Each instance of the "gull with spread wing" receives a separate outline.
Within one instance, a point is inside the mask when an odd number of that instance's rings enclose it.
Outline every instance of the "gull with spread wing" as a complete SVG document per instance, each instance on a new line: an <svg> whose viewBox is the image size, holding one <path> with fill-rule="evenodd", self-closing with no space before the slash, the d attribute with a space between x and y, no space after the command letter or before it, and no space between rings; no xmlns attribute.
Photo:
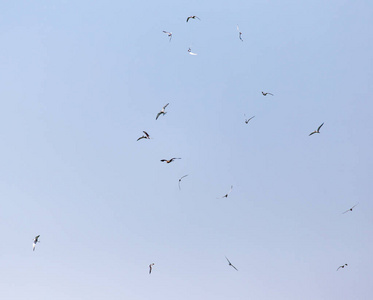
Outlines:
<svg viewBox="0 0 373 300"><path fill-rule="evenodd" d="M234 269L238 271L238 269L232 264L231 263L227 257L225 255L225 257L228 262L229 266L233 267Z"/></svg>
<svg viewBox="0 0 373 300"><path fill-rule="evenodd" d="M200 18L194 15L193 16L189 16L186 20L187 23L190 19L196 19L200 20Z"/></svg>
<svg viewBox="0 0 373 300"><path fill-rule="evenodd" d="M163 31L163 33L167 34L169 38L169 41L171 41L172 37L172 32Z"/></svg>
<svg viewBox="0 0 373 300"><path fill-rule="evenodd" d="M39 239L40 235L38 235L34 238L33 243L33 250L34 252L37 243L39 242L40 243Z"/></svg>
<svg viewBox="0 0 373 300"><path fill-rule="evenodd" d="M137 141L139 141L141 139L150 139L150 138L149 134L145 131L143 131L144 135L138 138Z"/></svg>
<svg viewBox="0 0 373 300"><path fill-rule="evenodd" d="M165 112L166 107L170 104L168 102L161 110L157 115L156 117L156 121L160 115L164 115L168 112Z"/></svg>
<svg viewBox="0 0 373 300"><path fill-rule="evenodd" d="M318 128L318 129L310 133L309 136L310 136L316 133L320 133L320 130L324 123L322 123Z"/></svg>
<svg viewBox="0 0 373 300"><path fill-rule="evenodd" d="M341 214L344 214L353 210L353 208L357 206L359 203L356 204L352 207Z"/></svg>
<svg viewBox="0 0 373 300"><path fill-rule="evenodd" d="M187 176L189 176L187 175L189 174L185 175L181 177L178 181L179 190L181 190L180 184L182 179L186 177Z"/></svg>
<svg viewBox="0 0 373 300"><path fill-rule="evenodd" d="M169 160L165 159L159 160L162 162L166 162L168 164L175 160L176 159L182 159L180 158L172 158Z"/></svg>
<svg viewBox="0 0 373 300"><path fill-rule="evenodd" d="M270 95L275 96L273 94L268 92L262 92L264 91L261 92L263 96Z"/></svg>

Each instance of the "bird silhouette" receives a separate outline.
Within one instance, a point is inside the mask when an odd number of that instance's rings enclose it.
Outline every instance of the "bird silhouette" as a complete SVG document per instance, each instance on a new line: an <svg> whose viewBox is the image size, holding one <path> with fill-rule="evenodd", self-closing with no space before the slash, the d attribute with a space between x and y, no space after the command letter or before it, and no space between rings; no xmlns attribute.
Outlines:
<svg viewBox="0 0 373 300"><path fill-rule="evenodd" d="M227 198L228 196L231 192L233 188L233 185L232 185L229 192L227 193L223 196L221 198ZM216 198L219 199L220 199L220 198Z"/></svg>
<svg viewBox="0 0 373 300"><path fill-rule="evenodd" d="M162 162L166 162L167 164L170 163L176 159L182 159L180 158L172 158L169 160L165 159L159 160Z"/></svg>
<svg viewBox="0 0 373 300"><path fill-rule="evenodd" d="M152 271L152 267L156 264L152 263L149 265L149 273L150 275Z"/></svg>
<svg viewBox="0 0 373 300"><path fill-rule="evenodd" d="M139 141L141 139L150 139L150 138L149 134L145 131L143 131L144 135L138 138L137 141Z"/></svg>
<svg viewBox="0 0 373 300"><path fill-rule="evenodd" d="M239 33L239 38L242 42L243 41L242 36L242 32L240 32L239 27L237 24L237 30Z"/></svg>
<svg viewBox="0 0 373 300"><path fill-rule="evenodd" d="M344 214L353 210L353 208L357 206L359 203L355 204L354 206L347 210L342 213L343 214Z"/></svg>
<svg viewBox="0 0 373 300"><path fill-rule="evenodd" d="M183 176L178 180L179 191L180 190L181 190L180 184L182 179L187 176L188 176L188 174Z"/></svg>
<svg viewBox="0 0 373 300"><path fill-rule="evenodd" d="M322 123L318 128L318 129L310 133L309 136L310 136L316 133L320 133L320 129L323 125L325 123Z"/></svg>
<svg viewBox="0 0 373 300"><path fill-rule="evenodd" d="M189 16L186 20L187 23L190 19L196 19L200 20L200 18L194 15L193 16Z"/></svg>
<svg viewBox="0 0 373 300"><path fill-rule="evenodd" d="M238 271L238 269L232 264L231 263L227 257L225 255L225 257L228 262L229 266L233 267L234 269Z"/></svg>
<svg viewBox="0 0 373 300"><path fill-rule="evenodd" d="M169 41L171 41L172 37L172 32L163 31L163 33L167 34L169 38Z"/></svg>
<svg viewBox="0 0 373 300"><path fill-rule="evenodd" d="M273 94L268 92L262 92L264 91L261 92L263 96L270 95L275 96Z"/></svg>
<svg viewBox="0 0 373 300"><path fill-rule="evenodd" d="M245 118L245 123L248 124L250 120L254 118L255 116L250 117L252 118L246 119Z"/></svg>
<svg viewBox="0 0 373 300"><path fill-rule="evenodd" d="M191 52L191 48L189 48L188 51L189 54L192 55L198 55L195 53Z"/></svg>
<svg viewBox="0 0 373 300"><path fill-rule="evenodd" d="M39 242L40 244L40 241L38 240L40 236L41 235L38 235L34 238L33 243L33 250L34 252L37 243Z"/></svg>
<svg viewBox="0 0 373 300"><path fill-rule="evenodd" d="M160 115L164 115L168 112L165 112L166 107L170 104L168 102L161 110L157 115L156 117L156 121Z"/></svg>
<svg viewBox="0 0 373 300"><path fill-rule="evenodd" d="M340 266L337 268L337 272L340 268L346 268L344 267L349 265L347 264L345 264Z"/></svg>

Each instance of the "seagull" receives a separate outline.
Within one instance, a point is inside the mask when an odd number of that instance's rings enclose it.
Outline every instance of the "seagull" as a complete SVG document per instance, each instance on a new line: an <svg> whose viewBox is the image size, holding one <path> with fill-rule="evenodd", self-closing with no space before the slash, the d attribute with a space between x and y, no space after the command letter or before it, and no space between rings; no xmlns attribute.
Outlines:
<svg viewBox="0 0 373 300"><path fill-rule="evenodd" d="M229 266L232 266L235 270L239 271L238 270L234 265L233 266L227 257L225 255L225 257L229 264Z"/></svg>
<svg viewBox="0 0 373 300"><path fill-rule="evenodd" d="M242 36L242 32L240 32L239 27L237 24L237 30L239 33L239 38L242 42L243 41Z"/></svg>
<svg viewBox="0 0 373 300"><path fill-rule="evenodd" d="M180 158L172 158L169 160L165 159L159 160L162 162L166 162L167 164L172 162L173 160L178 159L182 159Z"/></svg>
<svg viewBox="0 0 373 300"><path fill-rule="evenodd" d="M144 135L142 136L137 139L138 142L140 139L146 138L144 139L150 139L150 138L149 134L145 131L142 132L146 135Z"/></svg>
<svg viewBox="0 0 373 300"><path fill-rule="evenodd" d="M309 136L311 136L311 135L316 133L320 133L320 129L323 125L325 123L322 123L318 128L318 129L310 133Z"/></svg>
<svg viewBox="0 0 373 300"><path fill-rule="evenodd" d="M150 275L152 271L152 267L154 266L154 263L151 263L149 266L149 273Z"/></svg>
<svg viewBox="0 0 373 300"><path fill-rule="evenodd" d="M168 102L161 110L157 115L156 117L156 121L161 114L165 115L167 112L165 112L165 108L170 104Z"/></svg>
<svg viewBox="0 0 373 300"><path fill-rule="evenodd" d="M343 267L348 266L348 264L345 264L340 266L337 268L337 272L340 268L345 268Z"/></svg>
<svg viewBox="0 0 373 300"><path fill-rule="evenodd" d="M166 33L170 39L168 40L171 41L172 37L172 32L163 31L163 33Z"/></svg>
<svg viewBox="0 0 373 300"><path fill-rule="evenodd" d="M263 95L264 96L268 95L266 94L274 96L273 94L268 92L262 92L264 91L261 92Z"/></svg>
<svg viewBox="0 0 373 300"><path fill-rule="evenodd" d="M182 179L187 176L188 176L188 174L183 176L179 179L178 186L179 184L179 190L181 190L180 184Z"/></svg>
<svg viewBox="0 0 373 300"><path fill-rule="evenodd" d="M225 197L226 199L231 192L233 188L233 186L232 184L230 191L220 198L224 198ZM217 199L219 199L218 197Z"/></svg>
<svg viewBox="0 0 373 300"><path fill-rule="evenodd" d="M34 252L37 243L39 242L40 244L40 241L38 240L40 236L41 235L38 235L34 238L33 243L33 250Z"/></svg>
<svg viewBox="0 0 373 300"><path fill-rule="evenodd" d="M343 214L353 210L353 208L357 206L359 203L355 204L354 206L342 213Z"/></svg>
<svg viewBox="0 0 373 300"><path fill-rule="evenodd" d="M188 51L189 54L192 55L198 55L195 53L191 52L191 48L189 48Z"/></svg>
<svg viewBox="0 0 373 300"><path fill-rule="evenodd" d="M190 19L196 19L196 17L199 21L200 19L200 18L194 15L195 16L189 16L186 21L187 23L189 20Z"/></svg>
<svg viewBox="0 0 373 300"><path fill-rule="evenodd" d="M245 120L245 122L247 125L249 121L255 117L256 116L254 116L250 118Z"/></svg>

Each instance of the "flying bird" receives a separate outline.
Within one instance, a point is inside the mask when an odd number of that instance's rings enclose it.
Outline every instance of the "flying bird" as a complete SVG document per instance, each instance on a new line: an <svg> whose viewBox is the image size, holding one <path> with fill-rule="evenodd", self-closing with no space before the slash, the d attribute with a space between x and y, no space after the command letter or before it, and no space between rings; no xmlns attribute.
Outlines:
<svg viewBox="0 0 373 300"><path fill-rule="evenodd" d="M166 107L170 104L168 102L161 110L157 115L156 117L156 121L160 115L164 115L168 112L165 112Z"/></svg>
<svg viewBox="0 0 373 300"><path fill-rule="evenodd" d="M194 15L195 16L189 16L186 20L187 23L189 20L190 19L196 19L196 17L199 21L200 19L200 18Z"/></svg>
<svg viewBox="0 0 373 300"><path fill-rule="evenodd" d="M169 160L165 159L159 160L162 162L166 162L167 164L172 162L173 160L178 159L182 159L180 158L172 158Z"/></svg>
<svg viewBox="0 0 373 300"><path fill-rule="evenodd" d="M254 118L256 116L252 116L251 118L245 120L245 123L248 124L250 120Z"/></svg>
<svg viewBox="0 0 373 300"><path fill-rule="evenodd" d="M151 263L149 266L149 273L150 275L152 271L152 267L154 266L154 263Z"/></svg>
<svg viewBox="0 0 373 300"><path fill-rule="evenodd" d="M150 139L150 138L149 134L145 131L143 131L144 135L138 138L137 141L139 141L139 140L144 138L145 139Z"/></svg>
<svg viewBox="0 0 373 300"><path fill-rule="evenodd" d="M191 52L191 48L189 48L188 51L189 54L192 55L198 55L195 53Z"/></svg>
<svg viewBox="0 0 373 300"><path fill-rule="evenodd" d="M325 123L322 123L318 128L318 129L310 133L309 136L310 136L316 133L320 133L320 129L323 125Z"/></svg>
<svg viewBox="0 0 373 300"><path fill-rule="evenodd" d="M223 196L220 198L227 198L228 196L231 192L233 188L233 185L232 185L229 192L227 193ZM217 199L219 199L218 197Z"/></svg>
<svg viewBox="0 0 373 300"><path fill-rule="evenodd" d="M33 243L33 250L34 252L37 243L39 242L40 244L40 241L38 240L40 236L41 235L38 235L34 238Z"/></svg>
<svg viewBox="0 0 373 300"><path fill-rule="evenodd" d="M341 214L344 214L348 212L353 210L353 208L357 206L359 203L356 204L352 207Z"/></svg>
<svg viewBox="0 0 373 300"><path fill-rule="evenodd" d="M264 91L261 92L263 96L270 95L275 96L273 94L268 92L262 92Z"/></svg>
<svg viewBox="0 0 373 300"><path fill-rule="evenodd" d="M181 190L180 184L182 179L187 176L188 176L188 174L183 176L179 179L178 183L179 187L179 190Z"/></svg>
<svg viewBox="0 0 373 300"><path fill-rule="evenodd" d="M348 264L345 264L340 266L337 268L337 272L340 268L345 268L343 267L348 266Z"/></svg>
<svg viewBox="0 0 373 300"><path fill-rule="evenodd" d="M229 266L233 267L234 269L238 271L238 269L232 264L231 263L227 257L225 255L225 257L228 262Z"/></svg>
<svg viewBox="0 0 373 300"><path fill-rule="evenodd" d="M169 38L169 41L171 41L172 37L172 32L163 31L163 33L167 34Z"/></svg>
<svg viewBox="0 0 373 300"><path fill-rule="evenodd" d="M239 38L242 42L243 41L242 36L242 32L240 32L239 27L237 24L237 30L239 33Z"/></svg>

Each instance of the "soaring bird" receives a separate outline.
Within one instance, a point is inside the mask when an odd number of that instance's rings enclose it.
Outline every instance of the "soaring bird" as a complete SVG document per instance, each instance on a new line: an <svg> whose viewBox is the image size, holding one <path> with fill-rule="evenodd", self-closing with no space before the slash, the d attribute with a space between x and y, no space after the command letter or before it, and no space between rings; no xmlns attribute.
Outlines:
<svg viewBox="0 0 373 300"><path fill-rule="evenodd" d="M181 190L180 184L182 179L187 176L188 176L188 174L183 176L179 179L178 183L179 187L179 190Z"/></svg>
<svg viewBox="0 0 373 300"><path fill-rule="evenodd" d="M337 268L337 272L340 268L345 268L343 267L348 266L348 264L345 264L340 266Z"/></svg>
<svg viewBox="0 0 373 300"><path fill-rule="evenodd" d="M166 162L167 164L172 162L173 160L178 159L182 159L180 158L172 158L169 160L165 159L159 160L162 162Z"/></svg>
<svg viewBox="0 0 373 300"><path fill-rule="evenodd" d="M228 196L231 192L233 188L233 185L232 185L229 192L227 193L223 196L220 198L227 198ZM219 199L218 197L217 199Z"/></svg>
<svg viewBox="0 0 373 300"><path fill-rule="evenodd" d="M154 263L151 263L149 266L149 273L150 275L152 271L152 267L154 266Z"/></svg>
<svg viewBox="0 0 373 300"><path fill-rule="evenodd" d="M188 51L189 54L192 55L198 55L195 53L191 52L191 48L189 48Z"/></svg>
<svg viewBox="0 0 373 300"><path fill-rule="evenodd" d="M256 116L252 116L251 118L245 120L245 122L247 125L249 121L255 117Z"/></svg>
<svg viewBox="0 0 373 300"><path fill-rule="evenodd" d="M357 206L359 203L356 204L352 207L341 214L344 214L348 212L353 210L353 208Z"/></svg>
<svg viewBox="0 0 373 300"><path fill-rule="evenodd" d="M145 131L143 131L144 135L138 138L137 141L139 141L139 140L144 138L145 139L150 139L150 138L149 134Z"/></svg>
<svg viewBox="0 0 373 300"><path fill-rule="evenodd" d="M266 94L274 96L273 94L268 92L262 92L264 91L261 92L263 96L264 96L268 95Z"/></svg>
<svg viewBox="0 0 373 300"><path fill-rule="evenodd" d="M310 133L309 136L310 136L316 133L320 133L320 129L323 125L325 123L322 123L318 128L318 129Z"/></svg>
<svg viewBox="0 0 373 300"><path fill-rule="evenodd" d="M38 240L40 236L41 235L38 235L34 238L33 243L33 250L34 252L37 243L39 242L40 244L40 241Z"/></svg>
<svg viewBox="0 0 373 300"><path fill-rule="evenodd" d="M193 16L189 16L186 20L187 23L189 20L190 19L196 19L196 17L199 21L200 19L200 18L194 15Z"/></svg>
<svg viewBox="0 0 373 300"><path fill-rule="evenodd" d="M161 110L157 115L156 117L156 121L160 115L164 115L168 112L165 112L166 107L170 104L168 102Z"/></svg>
<svg viewBox="0 0 373 300"><path fill-rule="evenodd" d="M242 42L243 41L242 36L242 32L240 32L239 27L237 24L237 30L239 33L239 38Z"/></svg>
<svg viewBox="0 0 373 300"><path fill-rule="evenodd" d="M231 263L227 257L225 255L225 257L229 264L229 266L233 267L234 269L238 271L238 269L232 264Z"/></svg>
<svg viewBox="0 0 373 300"><path fill-rule="evenodd" d="M172 37L172 32L163 31L163 33L167 34L169 38L169 41L171 41Z"/></svg>

